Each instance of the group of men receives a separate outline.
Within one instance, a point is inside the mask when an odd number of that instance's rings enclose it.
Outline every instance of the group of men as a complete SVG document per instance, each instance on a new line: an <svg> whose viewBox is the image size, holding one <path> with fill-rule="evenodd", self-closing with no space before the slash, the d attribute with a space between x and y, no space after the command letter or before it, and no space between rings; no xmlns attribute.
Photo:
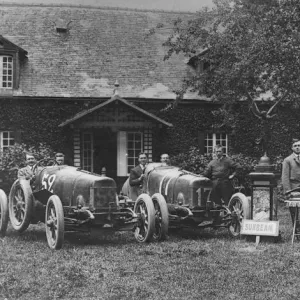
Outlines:
<svg viewBox="0 0 300 300"><path fill-rule="evenodd" d="M33 168L36 163L36 160L33 154L28 152L25 154L25 158L26 166L18 170L18 178L21 179L31 180L34 176ZM65 164L64 159L64 154L62 153L56 153L55 156L55 160L54 165L63 165Z"/></svg>
<svg viewBox="0 0 300 300"><path fill-rule="evenodd" d="M215 153L215 157L208 165L202 175L212 180L212 188L211 197L215 204L219 205L223 203L228 204L230 198L233 193L233 188L230 180L235 176L237 171L240 167L240 165L224 155L222 146L218 145L214 148ZM285 193L300 186L300 139L294 139L291 148L293 152L291 155L284 159L282 167L282 182L284 193ZM129 185L138 192L140 186L142 185L144 177L144 173L148 159L147 155L144 153L140 153L138 159L139 164L131 170L129 180ZM36 163L35 156L31 153L26 153L26 167L19 169L18 174L18 178L23 178L29 180L34 176L32 168ZM55 165L64 165L64 153L56 153L55 158ZM170 161L169 154L165 153L160 156L160 162L165 165L169 165Z"/></svg>

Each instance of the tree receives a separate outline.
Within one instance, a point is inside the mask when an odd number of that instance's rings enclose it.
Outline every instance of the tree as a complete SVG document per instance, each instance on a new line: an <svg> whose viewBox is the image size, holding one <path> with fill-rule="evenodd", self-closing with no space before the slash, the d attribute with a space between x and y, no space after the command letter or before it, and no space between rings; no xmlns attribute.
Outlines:
<svg viewBox="0 0 300 300"><path fill-rule="evenodd" d="M225 105L224 114L228 113L233 104L245 99L249 104L249 109L262 123L263 129L262 140L268 140L267 128L271 119L276 116L278 107L285 102L296 105L300 91L300 1L292 0L214 0L215 6L212 10L204 9L196 13L194 17L186 21L179 19L174 22L174 28L172 33L164 44L169 50L165 60L175 53L182 53L189 58L196 57L198 62L206 63L210 66L201 73L186 78L182 92L189 88L205 94ZM270 100L270 109L260 109L257 100ZM228 116L224 116L225 121Z"/></svg>

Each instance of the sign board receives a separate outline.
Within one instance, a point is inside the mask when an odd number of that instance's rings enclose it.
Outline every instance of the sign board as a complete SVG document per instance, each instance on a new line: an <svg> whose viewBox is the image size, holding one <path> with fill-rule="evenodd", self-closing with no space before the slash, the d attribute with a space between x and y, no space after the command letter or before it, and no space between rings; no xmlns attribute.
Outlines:
<svg viewBox="0 0 300 300"><path fill-rule="evenodd" d="M241 232L241 234L244 235L267 236L278 236L279 234L279 221L258 221L242 219Z"/></svg>

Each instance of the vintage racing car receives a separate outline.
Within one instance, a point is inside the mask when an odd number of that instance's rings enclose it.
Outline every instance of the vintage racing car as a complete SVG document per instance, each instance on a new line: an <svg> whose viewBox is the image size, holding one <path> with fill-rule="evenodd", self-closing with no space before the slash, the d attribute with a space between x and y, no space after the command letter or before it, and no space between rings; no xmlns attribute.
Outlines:
<svg viewBox="0 0 300 300"><path fill-rule="evenodd" d="M165 239L169 228L183 228L187 227L194 228L215 227L213 228L223 227L227 227L231 236L236 237L240 235L241 222L243 218L250 219L250 199L240 192L233 194L228 205L217 206L213 205L209 195L213 185L209 179L201 175L197 175L173 166L166 166L160 163L149 163L145 169L145 177L141 189L143 193L138 196L137 201L143 200L149 202L151 198L154 205L156 218L155 219L155 231L153 237L158 240ZM123 186L122 193L135 201L134 197L131 195L131 191L128 179Z"/></svg>
<svg viewBox="0 0 300 300"><path fill-rule="evenodd" d="M67 166L42 166L45 160L41 160L33 168L35 179L31 181L23 179L16 180L11 188L8 201L5 193L0 189L0 235L4 236L7 228L8 218L13 228L19 232L25 231L29 225L41 222L45 222L46 234L49 247L53 249L60 249L63 244L65 231L78 231L89 232L93 228L117 230L129 230L134 231L136 240L141 243L152 239L155 228L155 209L150 198L140 199L134 203L125 197L118 197L115 181L111 178L81 170L75 167ZM47 165L51 162L54 160L47 160Z"/></svg>

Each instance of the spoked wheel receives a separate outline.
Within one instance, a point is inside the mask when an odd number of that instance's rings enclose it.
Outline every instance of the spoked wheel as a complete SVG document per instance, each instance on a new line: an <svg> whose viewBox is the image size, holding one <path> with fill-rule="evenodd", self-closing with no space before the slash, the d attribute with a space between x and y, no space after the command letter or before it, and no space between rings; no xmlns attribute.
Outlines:
<svg viewBox="0 0 300 300"><path fill-rule="evenodd" d="M64 241L64 216L63 207L61 201L59 197L55 195L52 195L48 200L46 208L46 212L45 221L47 241L50 248L56 250L61 249Z"/></svg>
<svg viewBox="0 0 300 300"><path fill-rule="evenodd" d="M137 227L135 231L135 237L138 242L145 242L150 241L153 237L154 232L155 228L155 211L153 203L149 195L145 194L141 194L137 199L135 204L134 211L139 217L138 223Z"/></svg>
<svg viewBox="0 0 300 300"><path fill-rule="evenodd" d="M167 204L164 198L161 194L157 193L152 196L152 200L154 205L155 213L155 231L154 229L153 239L156 241L165 240L167 236L168 232L169 223L168 210Z"/></svg>
<svg viewBox="0 0 300 300"><path fill-rule="evenodd" d="M242 219L250 219L250 207L248 198L243 194L241 193L235 193L231 198L228 205L229 210L232 212L232 220L228 228L229 234L233 237L238 237L240 236L241 226Z"/></svg>
<svg viewBox="0 0 300 300"><path fill-rule="evenodd" d="M33 196L29 181L22 179L14 182L9 195L9 215L11 223L13 228L19 232L25 231L28 227L30 223L32 214L33 206Z"/></svg>
<svg viewBox="0 0 300 300"><path fill-rule="evenodd" d="M9 217L8 202L7 197L4 191L0 189L0 237L4 237L6 233L8 222Z"/></svg>

